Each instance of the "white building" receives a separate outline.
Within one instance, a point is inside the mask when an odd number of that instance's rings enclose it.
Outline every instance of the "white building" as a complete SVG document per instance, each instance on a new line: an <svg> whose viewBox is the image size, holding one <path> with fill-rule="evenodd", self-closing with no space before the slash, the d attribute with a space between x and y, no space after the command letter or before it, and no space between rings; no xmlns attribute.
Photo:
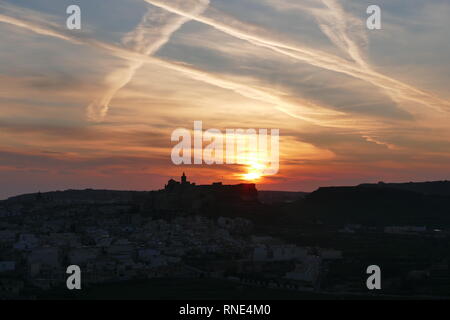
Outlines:
<svg viewBox="0 0 450 320"><path fill-rule="evenodd" d="M116 259L121 260L129 260L131 259L134 252L134 245L127 240L125 239L121 239L116 241L116 242L106 249L108 254L109 255Z"/></svg>
<svg viewBox="0 0 450 320"><path fill-rule="evenodd" d="M76 248L69 251L68 256L70 264L77 265L81 265L85 264L90 261L94 260L98 257L100 253L100 249L99 248L87 247L83 247L81 248Z"/></svg>
<svg viewBox="0 0 450 320"><path fill-rule="evenodd" d="M267 248L264 246L261 246L254 248L253 255L252 257L253 261L265 261L269 259L269 254Z"/></svg>
<svg viewBox="0 0 450 320"><path fill-rule="evenodd" d="M1 231L0 232L0 243L9 243L11 244L15 242L17 233L16 231L7 230L3 230Z"/></svg>
<svg viewBox="0 0 450 320"><path fill-rule="evenodd" d="M149 262L157 258L161 254L159 250L153 249L141 249L139 250L138 251L138 257L140 261Z"/></svg>
<svg viewBox="0 0 450 320"><path fill-rule="evenodd" d="M300 247L295 246L297 245L280 245L266 246L262 245L254 248L252 258L255 261L285 261L303 259L308 256L308 248Z"/></svg>
<svg viewBox="0 0 450 320"><path fill-rule="evenodd" d="M405 234L418 233L422 233L427 231L427 228L424 226L419 227L415 226L388 226L390 227L385 227L384 230L385 233L394 234Z"/></svg>
<svg viewBox="0 0 450 320"><path fill-rule="evenodd" d="M273 254L273 259L276 260L281 261L285 261L297 259L301 259L305 258L308 254L308 248L296 247L298 246L292 245L282 245L278 246L273 246L271 247Z"/></svg>
<svg viewBox="0 0 450 320"><path fill-rule="evenodd" d="M317 256L309 256L301 263L297 264L295 270L286 274L285 278L293 280L311 282L315 282L317 279L320 273L321 258Z"/></svg>
<svg viewBox="0 0 450 320"><path fill-rule="evenodd" d="M40 244L40 240L33 234L22 234L19 236L19 240L14 246L15 249L23 251L31 250L37 248Z"/></svg>
<svg viewBox="0 0 450 320"><path fill-rule="evenodd" d="M44 265L49 267L58 268L60 267L59 252L58 248L54 247L42 247L44 248L39 248L32 250L30 254L28 256L28 262L30 265L33 264L37 264Z"/></svg>
<svg viewBox="0 0 450 320"><path fill-rule="evenodd" d="M343 258L342 251L337 250L333 249L319 249L319 253L322 259L327 260L338 260Z"/></svg>
<svg viewBox="0 0 450 320"><path fill-rule="evenodd" d="M5 272L14 271L16 266L16 262L14 261L0 261L0 272Z"/></svg>

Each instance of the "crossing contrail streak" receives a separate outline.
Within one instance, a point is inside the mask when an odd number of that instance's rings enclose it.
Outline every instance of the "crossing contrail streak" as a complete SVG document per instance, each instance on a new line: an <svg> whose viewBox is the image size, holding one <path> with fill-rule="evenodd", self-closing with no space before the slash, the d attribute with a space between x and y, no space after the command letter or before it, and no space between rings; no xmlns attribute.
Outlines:
<svg viewBox="0 0 450 320"><path fill-rule="evenodd" d="M166 11L162 11L158 10L148 10L135 30L129 33L123 40L124 44L132 50L145 55L151 55L155 53L165 45L170 39L173 33L179 29L191 19L187 17L176 15ZM137 71L144 65L145 61L128 61L127 66L118 69L110 73L106 78L107 87L103 93L88 106L88 118L93 121L102 121L106 115L111 101L118 91L129 83L132 79ZM187 11L191 14L200 14L209 6L209 0L192 0L183 2L184 6L188 7Z"/></svg>
<svg viewBox="0 0 450 320"><path fill-rule="evenodd" d="M315 17L321 30L330 40L333 43L342 50L357 63L364 68L369 68L369 65L361 47L368 44L367 36L364 31L363 23L358 19L344 11L341 5L335 0L321 0L326 9L311 8L311 9L307 11Z"/></svg>
<svg viewBox="0 0 450 320"><path fill-rule="evenodd" d="M241 30L233 26L211 18L200 15L194 15L178 7L167 1L163 2L156 0L143 0L148 3L176 14L187 17L195 21L205 24L236 38L249 42L257 46L267 48L286 56L309 64L317 67L344 74L366 81L377 87L389 92L390 96L403 100L416 102L439 111L444 112L450 111L450 102L441 99L419 89L365 67L365 63L360 56L358 59L356 48L352 47L351 50L352 55L357 58L357 63L351 63L344 59L319 51L304 47L295 46L280 42L276 40Z"/></svg>
<svg viewBox="0 0 450 320"><path fill-rule="evenodd" d="M216 75L193 67L182 63L178 63L169 61L144 54L112 44L102 42L85 36L79 37L69 33L57 30L54 25L47 23L41 23L26 21L0 14L0 22L6 23L23 28L38 34L50 36L72 42L72 43L88 45L94 47L104 50L118 57L137 63L148 63L160 66L180 73L189 78L224 89L230 90L244 97L275 106L279 110L290 116L321 126L348 128L348 121L343 117L344 113L328 109L305 99L296 99L296 103L291 102L280 96L270 92L241 83L220 77Z"/></svg>

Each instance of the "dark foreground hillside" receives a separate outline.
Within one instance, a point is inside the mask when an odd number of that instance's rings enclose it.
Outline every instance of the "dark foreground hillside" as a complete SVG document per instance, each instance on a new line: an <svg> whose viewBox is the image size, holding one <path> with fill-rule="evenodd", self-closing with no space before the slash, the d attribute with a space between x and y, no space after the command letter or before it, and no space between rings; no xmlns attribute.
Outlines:
<svg viewBox="0 0 450 320"><path fill-rule="evenodd" d="M408 188L399 188L388 185L362 185L354 187L331 187L321 188L298 201L288 209L289 215L295 215L300 221L319 222L326 224L336 224L340 225L351 223L378 226L403 225L426 226L432 228L450 227L450 196L441 193L433 194L423 192L407 190L412 189L421 190L412 186Z"/></svg>

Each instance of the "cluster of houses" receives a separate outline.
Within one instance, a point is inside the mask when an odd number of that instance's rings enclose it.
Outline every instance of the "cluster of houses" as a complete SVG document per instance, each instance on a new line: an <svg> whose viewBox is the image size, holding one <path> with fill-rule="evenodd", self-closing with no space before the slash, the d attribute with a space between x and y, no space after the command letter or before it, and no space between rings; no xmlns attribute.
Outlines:
<svg viewBox="0 0 450 320"><path fill-rule="evenodd" d="M189 205L186 212L178 215L158 216L151 213L166 212L154 204L164 204L157 196L171 201L176 198L183 204L183 197L206 200L210 194L240 201L255 201L256 191L253 185L224 186L220 184L209 186L197 186L188 182L183 174L181 182L170 181L162 192L122 192L93 190L56 192L20 196L0 203L0 292L0 296L10 296L65 286L67 266L78 265L82 272L84 286L139 279L185 277L220 277L227 279L232 274L239 274L243 280L253 282L246 275L256 275L261 278L268 277L312 283L316 282L321 271L322 262L328 259L341 259L341 252L298 247L270 237L254 236L252 221L238 217L224 217L196 214ZM171 211L176 212L186 206L182 205Z"/></svg>
<svg viewBox="0 0 450 320"><path fill-rule="evenodd" d="M329 252L325 250L312 255L309 249L286 244L279 240L268 237L258 237L252 235L253 224L248 220L240 218L189 216L178 217L167 220L145 217L138 214L123 215L121 209L109 204L109 210L99 207L95 214L84 209L67 208L62 211L39 212L39 220L36 215L29 213L4 219L0 222L0 292L11 294L18 294L28 287L38 289L49 289L63 285L67 276L66 269L69 265L79 265L82 271L84 285L160 277L190 277L207 276L224 277L230 262L216 264L213 270L203 270L199 267L188 263L193 256L202 259L219 259L214 257L233 257L233 261L238 265L247 264L257 271L259 266L276 262L295 261L289 271L280 275L282 278L312 282L316 280L320 269L320 260L331 258L340 258L340 252Z"/></svg>

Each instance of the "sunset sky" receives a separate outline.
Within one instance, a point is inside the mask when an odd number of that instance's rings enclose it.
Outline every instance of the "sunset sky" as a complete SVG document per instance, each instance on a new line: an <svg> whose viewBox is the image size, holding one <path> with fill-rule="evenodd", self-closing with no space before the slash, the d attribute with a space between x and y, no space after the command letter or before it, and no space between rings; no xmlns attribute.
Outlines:
<svg viewBox="0 0 450 320"><path fill-rule="evenodd" d="M400 181L450 180L450 1L444 0L112 0L0 0L0 199L23 193L55 190L92 188L144 190L160 189L169 178L178 178L184 170L189 179L198 183L241 183L240 177L247 172L246 166L230 165L175 166L171 160L171 133L179 127L192 130L194 121L201 120L205 129L263 128L280 130L280 169L277 175L264 177L256 181L259 189L274 190L311 191L321 186ZM82 30L66 29L66 8L73 3L81 7ZM367 30L367 6L378 4L382 10L382 30Z"/></svg>

